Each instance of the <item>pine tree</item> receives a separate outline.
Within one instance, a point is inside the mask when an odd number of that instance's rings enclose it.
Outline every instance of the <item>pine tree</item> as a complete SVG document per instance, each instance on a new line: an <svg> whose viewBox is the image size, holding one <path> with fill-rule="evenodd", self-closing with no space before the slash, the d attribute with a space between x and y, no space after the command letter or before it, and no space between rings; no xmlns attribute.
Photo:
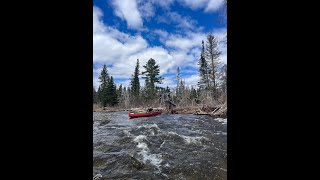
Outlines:
<svg viewBox="0 0 320 180"><path fill-rule="evenodd" d="M197 103L200 103L199 98L199 92L195 89L192 87L191 86L190 98L191 100Z"/></svg>
<svg viewBox="0 0 320 180"><path fill-rule="evenodd" d="M108 84L110 80L110 79L109 75L107 71L107 67L104 63L100 76L99 75L100 85L99 90L100 88L99 96L100 96L99 98L101 103L103 107L106 107L108 103L108 94L107 90Z"/></svg>
<svg viewBox="0 0 320 180"><path fill-rule="evenodd" d="M217 68L219 64L219 57L221 53L218 48L218 41L216 37L214 35L210 34L207 37L207 41L205 55L208 60L210 60L211 64L210 70L211 74L211 80L213 84L213 87L212 85L214 99L217 99L217 86L216 82L217 80L216 78Z"/></svg>
<svg viewBox="0 0 320 180"><path fill-rule="evenodd" d="M145 83L146 93L147 97L146 97L148 100L153 99L156 95L156 83L157 83L161 84L163 79L162 77L158 77L158 76L160 73L160 69L159 65L156 64L155 60L151 58L152 59L149 59L145 66L143 66L145 69L145 71L141 74L144 75Z"/></svg>
<svg viewBox="0 0 320 180"><path fill-rule="evenodd" d="M198 83L198 87L201 89L205 89L209 88L210 84L209 83L209 76L208 78L209 70L208 65L206 60L205 57L204 45L204 41L202 41L202 49L200 58L198 64L199 66L200 80Z"/></svg>
<svg viewBox="0 0 320 180"><path fill-rule="evenodd" d="M131 91L133 99L133 102L136 102L139 98L140 94L140 90L139 73L139 59L137 59L137 61L134 73L132 76L131 83L130 82L131 86L131 90L133 91Z"/></svg>
<svg viewBox="0 0 320 180"><path fill-rule="evenodd" d="M112 75L108 83L108 85L106 89L107 99L106 97L107 101L107 105L108 104L112 106L116 105L117 103L118 105L119 100L118 102L118 97L116 89L116 85L114 83Z"/></svg>

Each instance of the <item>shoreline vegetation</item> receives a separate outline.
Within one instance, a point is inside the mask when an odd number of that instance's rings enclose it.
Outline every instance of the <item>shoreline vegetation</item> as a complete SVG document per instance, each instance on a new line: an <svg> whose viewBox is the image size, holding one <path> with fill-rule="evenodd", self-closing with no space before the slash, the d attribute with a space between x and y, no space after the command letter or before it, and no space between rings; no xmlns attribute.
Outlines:
<svg viewBox="0 0 320 180"><path fill-rule="evenodd" d="M180 107L174 108L170 111L164 107L157 107L153 108L154 110L163 112L161 113L170 114L185 114L204 115L208 115L215 118L227 118L227 103L223 103L225 104L220 104L215 106L201 105L185 107ZM144 112L147 108L148 107L143 108L139 107L140 108L129 108L129 109L117 107L108 107L104 108L94 107L92 112L110 112L133 111Z"/></svg>
<svg viewBox="0 0 320 180"><path fill-rule="evenodd" d="M127 87L115 84L113 77L109 75L106 64L104 64L99 77L100 83L97 89L93 86L93 112L108 112L127 111L146 112L147 109L152 108L156 111L161 111L162 113L177 114L184 114L207 115L214 117L227 118L227 66L219 61L220 53L218 46L219 41L213 34L208 34L206 44L202 40L202 45L201 54L198 61L193 65L198 65L199 80L196 87L188 85L181 75L180 68L178 65L175 78L176 80L176 87L160 87L157 85L163 83L164 78L160 76L160 67L152 57L143 66L144 71L140 72L140 63L138 58L134 68L130 83ZM140 78L145 80L144 86L140 85Z"/></svg>

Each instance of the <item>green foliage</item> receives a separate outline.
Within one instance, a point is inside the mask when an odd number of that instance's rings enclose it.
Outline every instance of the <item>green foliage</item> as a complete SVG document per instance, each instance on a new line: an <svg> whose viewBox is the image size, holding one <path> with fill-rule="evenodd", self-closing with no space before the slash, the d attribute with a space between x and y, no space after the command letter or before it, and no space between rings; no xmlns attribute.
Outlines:
<svg viewBox="0 0 320 180"><path fill-rule="evenodd" d="M142 72L143 77L145 80L145 91L146 99L149 100L154 99L156 95L156 85L157 83L160 84L162 83L163 78L158 76L160 73L160 69L159 65L156 64L155 60L151 58L148 61L143 67L146 69L144 70L146 71Z"/></svg>
<svg viewBox="0 0 320 180"><path fill-rule="evenodd" d="M131 83L130 82L131 88L131 94L133 98L132 99L133 101L137 101L139 98L140 94L140 90L139 73L139 59L137 59L137 61L134 73L132 76Z"/></svg>
<svg viewBox="0 0 320 180"><path fill-rule="evenodd" d="M108 104L112 106L113 106L119 103L118 99L118 95L116 89L116 85L114 83L112 75L108 83L108 85L106 89L106 99Z"/></svg>
<svg viewBox="0 0 320 180"><path fill-rule="evenodd" d="M98 98L102 106L105 107L108 105L114 106L114 105L118 103L118 96L116 90L116 86L113 81L113 77L111 75L111 79L107 71L107 67L108 66L104 65L103 66L101 73L99 77L100 83L101 83L98 90Z"/></svg>
<svg viewBox="0 0 320 180"><path fill-rule="evenodd" d="M201 89L207 89L209 86L209 69L208 64L205 58L204 46L204 42L202 40L202 49L200 57L198 64L199 65L199 69L200 81L198 83L198 87Z"/></svg>
<svg viewBox="0 0 320 180"><path fill-rule="evenodd" d="M104 64L99 77L100 82L99 93L99 99L103 107L106 107L108 102L107 89L108 83L110 79L107 69L107 66Z"/></svg>

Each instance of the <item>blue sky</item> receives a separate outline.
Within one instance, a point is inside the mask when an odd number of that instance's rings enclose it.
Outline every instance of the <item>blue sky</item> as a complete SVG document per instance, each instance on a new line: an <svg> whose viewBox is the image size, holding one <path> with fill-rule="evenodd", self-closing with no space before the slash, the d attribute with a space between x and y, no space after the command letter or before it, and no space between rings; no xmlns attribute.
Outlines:
<svg viewBox="0 0 320 180"><path fill-rule="evenodd" d="M151 58L155 59L160 66L160 75L165 78L161 87L173 87L177 84L175 78L178 65L180 67L182 79L190 86L195 86L199 79L197 62L200 56L202 40L206 41L206 37L210 32L220 40L219 48L222 53L220 57L220 61L225 64L227 63L227 46L223 41L226 34L226 21L223 10L223 0L94 0L93 11L93 77L94 85L97 89L99 85L98 78L102 65L106 63L110 75L113 76L117 85L128 86L137 60L138 58L140 62L140 71L144 70L143 66ZM140 84L144 86L144 82L141 78Z"/></svg>

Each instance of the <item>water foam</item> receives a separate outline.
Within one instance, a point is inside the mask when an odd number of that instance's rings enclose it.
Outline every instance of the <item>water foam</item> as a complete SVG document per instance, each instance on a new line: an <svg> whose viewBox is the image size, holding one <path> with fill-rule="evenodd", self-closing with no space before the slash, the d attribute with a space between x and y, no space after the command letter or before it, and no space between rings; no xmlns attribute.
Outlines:
<svg viewBox="0 0 320 180"><path fill-rule="evenodd" d="M218 131L216 131L218 132L213 134L216 135L227 135L227 133L226 132Z"/></svg>
<svg viewBox="0 0 320 180"><path fill-rule="evenodd" d="M144 135L139 135L135 137L133 141L136 142L140 143L144 140L147 140L147 137Z"/></svg>
<svg viewBox="0 0 320 180"><path fill-rule="evenodd" d="M143 150L139 153L138 154L142 155L142 161L145 163L149 162L153 165L157 167L157 169L160 169L160 163L164 160L160 159L162 158L162 155L160 154L150 154L149 151Z"/></svg>
<svg viewBox="0 0 320 180"><path fill-rule="evenodd" d="M127 130L123 130L123 133L128 137L132 136L131 135L131 133Z"/></svg>
<svg viewBox="0 0 320 180"><path fill-rule="evenodd" d="M163 144L167 141L163 141L159 148L162 148Z"/></svg>
<svg viewBox="0 0 320 180"><path fill-rule="evenodd" d="M202 136L198 137L194 137L182 135L180 135L175 132L170 131L169 133L168 131L168 134L173 135L179 136L179 137L184 139L184 141L188 144L202 144L201 141L203 139L207 140L208 139Z"/></svg>
<svg viewBox="0 0 320 180"><path fill-rule="evenodd" d="M147 141L147 137L144 135L140 135L136 137L135 137L133 141L138 143L137 146L137 148L141 149L141 150L138 154L142 156L142 161L145 163L149 162L151 164L157 167L157 169L160 169L160 163L164 160L160 159L162 158L162 155L160 154L150 154L149 148L145 142L143 142L144 140Z"/></svg>
<svg viewBox="0 0 320 180"><path fill-rule="evenodd" d="M207 138L200 136L202 137L194 137L181 135L181 136L185 141L187 144L202 144L201 141L203 139L207 139Z"/></svg>
<svg viewBox="0 0 320 180"><path fill-rule="evenodd" d="M147 129L153 128L157 128L155 129L160 130L160 128L156 125L158 124L148 124L146 125L138 126L138 129L143 128L149 128Z"/></svg>
<svg viewBox="0 0 320 180"><path fill-rule="evenodd" d="M224 118L215 118L216 121L221 122L223 123L221 124L227 124L227 118L223 119Z"/></svg>
<svg viewBox="0 0 320 180"><path fill-rule="evenodd" d="M181 136L175 132L170 131L169 133L168 131L168 134L173 135Z"/></svg>
<svg viewBox="0 0 320 180"><path fill-rule="evenodd" d="M147 129L147 133L148 131L150 135L153 136L158 133L161 132L160 128L156 125L158 124L148 124L146 125L138 126L138 129L144 128Z"/></svg>

